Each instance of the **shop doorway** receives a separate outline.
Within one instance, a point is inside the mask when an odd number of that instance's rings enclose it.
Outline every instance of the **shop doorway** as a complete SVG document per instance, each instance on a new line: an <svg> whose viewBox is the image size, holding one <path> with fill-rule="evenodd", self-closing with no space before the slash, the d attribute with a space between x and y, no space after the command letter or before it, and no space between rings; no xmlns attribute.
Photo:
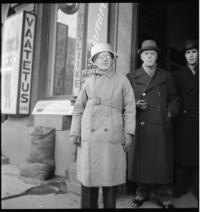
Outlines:
<svg viewBox="0 0 200 212"><path fill-rule="evenodd" d="M138 22L138 45L140 46L143 40L148 39L156 39L157 43L161 50L159 57L159 63L160 67L171 72L173 72L183 66L185 62L184 57L182 53L183 47L184 42L188 39L194 39L199 40L198 27L199 20L198 7L199 9L198 1L189 1L187 2L183 1L178 2L171 2L151 3L139 3ZM137 57L136 67L141 66L140 61Z"/></svg>

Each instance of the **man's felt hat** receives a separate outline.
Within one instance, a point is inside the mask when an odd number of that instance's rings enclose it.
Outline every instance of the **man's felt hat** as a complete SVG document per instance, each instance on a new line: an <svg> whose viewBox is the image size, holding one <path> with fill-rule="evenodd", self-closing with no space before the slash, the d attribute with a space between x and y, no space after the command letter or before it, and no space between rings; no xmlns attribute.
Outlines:
<svg viewBox="0 0 200 212"><path fill-rule="evenodd" d="M198 42L195 40L187 40L184 45L184 54L185 52L186 51L192 49L198 49Z"/></svg>
<svg viewBox="0 0 200 212"><path fill-rule="evenodd" d="M141 49L138 49L138 54L140 54L144 51L149 50L154 50L158 52L161 50L157 47L157 46L156 42L153 40L147 40L143 41L143 42L141 46Z"/></svg>

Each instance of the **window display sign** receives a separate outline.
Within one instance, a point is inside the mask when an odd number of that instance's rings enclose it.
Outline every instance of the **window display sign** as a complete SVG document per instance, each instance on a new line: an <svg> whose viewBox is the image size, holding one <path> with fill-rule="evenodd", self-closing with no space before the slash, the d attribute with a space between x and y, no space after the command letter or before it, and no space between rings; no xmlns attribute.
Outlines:
<svg viewBox="0 0 200 212"><path fill-rule="evenodd" d="M82 70L82 85L86 80L87 78L93 74L97 73L96 72L96 69L94 68L88 68L90 69L86 69Z"/></svg>
<svg viewBox="0 0 200 212"><path fill-rule="evenodd" d="M34 115L72 115L73 110L73 106L70 100L40 100L42 101L38 101L35 106L32 113Z"/></svg>
<svg viewBox="0 0 200 212"><path fill-rule="evenodd" d="M35 30L35 26L36 16L28 12L24 11L24 12L10 17L4 22L4 26L2 52L2 70L1 74L2 80L2 87L1 108L1 112L7 114L29 114L30 95L31 87L32 68L33 58L33 51Z"/></svg>

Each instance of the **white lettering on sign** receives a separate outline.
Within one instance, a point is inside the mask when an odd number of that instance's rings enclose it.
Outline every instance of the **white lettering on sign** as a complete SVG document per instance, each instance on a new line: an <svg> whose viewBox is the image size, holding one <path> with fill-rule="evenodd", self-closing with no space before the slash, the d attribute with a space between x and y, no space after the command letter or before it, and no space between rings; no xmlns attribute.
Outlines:
<svg viewBox="0 0 200 212"><path fill-rule="evenodd" d="M96 69L94 68L90 69L88 69L82 70L82 85L86 80L87 78L91 76L91 75L96 73Z"/></svg>
<svg viewBox="0 0 200 212"><path fill-rule="evenodd" d="M25 15L24 22L24 29L23 40L22 53L21 72L20 90L19 103L19 113L22 114L28 114L29 112L30 98L31 82L32 74L33 52L34 41L35 29L35 21L36 17L32 14L27 12L23 15Z"/></svg>
<svg viewBox="0 0 200 212"><path fill-rule="evenodd" d="M80 4L79 11L78 9L77 24L77 34L76 38L75 55L75 62L74 73L73 90L73 95L76 96L77 96L80 90L81 82L81 78L82 60L83 42L83 38L84 20L84 4Z"/></svg>
<svg viewBox="0 0 200 212"><path fill-rule="evenodd" d="M88 22L87 43L87 49L88 47L87 56L87 62L86 60L87 65L86 67L87 69L91 69L95 67L94 66L90 61L88 61L91 55L91 49L94 44L101 42L107 42L108 21L108 3L90 3L89 6L88 18Z"/></svg>
<svg viewBox="0 0 200 212"><path fill-rule="evenodd" d="M91 47L95 44L99 42L101 36L103 23L104 23L105 15L105 13L107 9L107 3L101 3L100 2L99 7L95 23L94 32L92 39L90 40L89 47L89 52L91 48Z"/></svg>
<svg viewBox="0 0 200 212"><path fill-rule="evenodd" d="M72 104L70 100L44 100L42 101L38 101L35 106L32 113L34 115L41 115L45 114L54 115L72 115L73 109L73 108Z"/></svg>

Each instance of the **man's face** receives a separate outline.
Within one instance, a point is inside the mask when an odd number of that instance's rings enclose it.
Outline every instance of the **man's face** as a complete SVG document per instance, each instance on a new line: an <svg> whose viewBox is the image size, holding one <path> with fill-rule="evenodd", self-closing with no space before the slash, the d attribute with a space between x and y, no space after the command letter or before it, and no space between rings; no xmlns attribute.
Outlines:
<svg viewBox="0 0 200 212"><path fill-rule="evenodd" d="M196 49L188 49L190 50L186 50L185 55L186 60L189 65L193 65L197 64L198 60L198 50Z"/></svg>
<svg viewBox="0 0 200 212"><path fill-rule="evenodd" d="M112 58L110 53L108 52L102 52L100 53L99 53L94 61L94 64L101 70L105 71L109 69L112 64Z"/></svg>
<svg viewBox="0 0 200 212"><path fill-rule="evenodd" d="M154 50L145 50L147 51L143 51L141 54L141 60L143 61L144 65L149 66L147 67L151 67L156 63L157 57L157 52Z"/></svg>

